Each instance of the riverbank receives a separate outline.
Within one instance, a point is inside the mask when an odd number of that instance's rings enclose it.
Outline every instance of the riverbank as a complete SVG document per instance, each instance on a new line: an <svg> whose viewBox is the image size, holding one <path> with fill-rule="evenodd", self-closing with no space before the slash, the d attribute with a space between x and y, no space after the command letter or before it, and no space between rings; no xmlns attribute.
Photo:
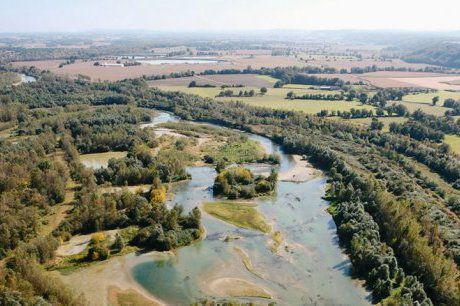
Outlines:
<svg viewBox="0 0 460 306"><path fill-rule="evenodd" d="M308 180L312 179L321 175L321 171L314 168L308 161L304 159L299 155L292 155L293 160L295 165L290 169L286 171L279 173L278 177L280 181L291 182L304 182Z"/></svg>
<svg viewBox="0 0 460 306"><path fill-rule="evenodd" d="M138 256L131 254L115 258L80 269L68 275L60 275L61 279L79 294L84 294L88 301L92 301L89 306L124 305L141 306L145 305L154 306L166 305L164 302L152 295L136 282L131 275L131 268L140 261L145 260L149 260L149 257L161 257L170 256L167 254L157 254L155 252Z"/></svg>

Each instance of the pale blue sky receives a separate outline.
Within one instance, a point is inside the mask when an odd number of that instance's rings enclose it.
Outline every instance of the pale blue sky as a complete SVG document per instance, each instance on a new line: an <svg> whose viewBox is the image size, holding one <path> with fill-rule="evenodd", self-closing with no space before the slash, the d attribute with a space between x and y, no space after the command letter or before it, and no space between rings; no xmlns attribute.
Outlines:
<svg viewBox="0 0 460 306"><path fill-rule="evenodd" d="M200 31L219 31L277 29L301 29L305 30L324 29L396 29L419 30L460 30L460 0L377 0L212 0L42 0L0 0L0 32L64 31L110 30Z"/></svg>

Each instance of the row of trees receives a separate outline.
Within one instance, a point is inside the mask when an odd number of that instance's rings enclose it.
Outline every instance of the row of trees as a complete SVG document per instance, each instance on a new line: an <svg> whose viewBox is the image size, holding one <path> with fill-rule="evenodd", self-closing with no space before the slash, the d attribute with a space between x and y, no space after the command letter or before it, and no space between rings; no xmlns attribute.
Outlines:
<svg viewBox="0 0 460 306"><path fill-rule="evenodd" d="M344 100L344 96L342 93L338 94L304 94L299 96L297 95L292 91L291 91L287 93L286 98L289 99L313 100L339 101Z"/></svg>

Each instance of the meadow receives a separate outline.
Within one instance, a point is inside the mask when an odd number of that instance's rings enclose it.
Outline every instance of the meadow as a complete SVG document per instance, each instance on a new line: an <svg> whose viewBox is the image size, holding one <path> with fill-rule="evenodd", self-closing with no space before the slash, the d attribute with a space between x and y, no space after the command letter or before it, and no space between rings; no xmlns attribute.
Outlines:
<svg viewBox="0 0 460 306"><path fill-rule="evenodd" d="M441 99L440 100L437 104L438 106L442 106L444 102L445 99L451 98L455 100L460 100L460 92L449 91L443 90L433 92L429 93L413 94L407 95L403 97L403 101L410 102L427 104L431 105L433 97L437 96Z"/></svg>
<svg viewBox="0 0 460 306"><path fill-rule="evenodd" d="M157 86L159 87L164 86L183 86L188 87L191 81L195 81L199 85L205 85L207 84L219 87L222 85L226 85L230 86L235 85L242 85L250 87L255 87L259 88L264 87L273 87L277 80L269 76L252 74L217 74L215 75L197 75L192 77L174 78L165 79L150 81L148 83L149 85L154 87Z"/></svg>
<svg viewBox="0 0 460 306"><path fill-rule="evenodd" d="M460 155L460 137L456 135L445 135L445 139L444 142L450 145L451 148L453 152L459 155Z"/></svg>
<svg viewBox="0 0 460 306"><path fill-rule="evenodd" d="M309 93L314 94L322 93L323 94L335 94L339 91L325 91L314 89L303 89L298 84L296 89L290 88L268 88L268 92L264 95L259 94L259 88L232 88L236 95L240 90L247 91L254 89L258 95L251 97L216 97L222 89L218 88L192 88L177 86L161 86L158 88L169 91L180 91L185 93L194 94L208 98L214 98L220 101L242 101L250 105L276 109L296 111L302 111L309 114L316 114L322 110L337 111L349 111L351 108L372 110L374 107L368 105L364 105L356 101L335 101L313 100L292 100L286 99L287 92L292 91L298 95Z"/></svg>

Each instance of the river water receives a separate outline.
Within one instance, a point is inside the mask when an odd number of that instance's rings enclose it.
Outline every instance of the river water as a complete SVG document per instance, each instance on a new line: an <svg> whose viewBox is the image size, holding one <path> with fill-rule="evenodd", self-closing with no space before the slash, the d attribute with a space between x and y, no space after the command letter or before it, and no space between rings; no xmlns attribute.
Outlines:
<svg viewBox="0 0 460 306"><path fill-rule="evenodd" d="M21 79L21 83L27 83L36 82L36 78L31 76L28 76L24 74L22 74L20 75Z"/></svg>
<svg viewBox="0 0 460 306"><path fill-rule="evenodd" d="M301 183L279 181L275 195L256 199L257 207L275 231L281 231L283 238L283 245L277 254L270 250L271 236L256 231L242 229L219 220L203 212L202 222L206 230L205 239L190 246L179 249L174 256L151 257L134 266L131 271L133 278L150 293L171 305L186 305L204 298L218 301L223 299L213 296L212 290L208 288L213 280L219 278L239 278L258 285L266 289L273 295L273 299L253 298L229 298L233 301L267 304L273 301L280 305L370 305L370 295L357 282L350 277L350 262L339 247L335 224L327 212L328 202L322 199L326 186L326 177L321 177ZM193 178L172 188L174 197L167 205L181 204L187 211L206 202L215 201L211 189L216 173L212 167L191 167L187 169ZM269 153L277 152L281 157L280 171L284 171L294 166L292 156L283 153L281 148L268 139L260 136L249 134L251 138L260 142ZM235 248L241 249L250 257L256 273L249 272L243 264ZM178 119L166 113L162 113L149 126L168 121L177 121ZM241 239L224 242L225 236L237 236Z"/></svg>

